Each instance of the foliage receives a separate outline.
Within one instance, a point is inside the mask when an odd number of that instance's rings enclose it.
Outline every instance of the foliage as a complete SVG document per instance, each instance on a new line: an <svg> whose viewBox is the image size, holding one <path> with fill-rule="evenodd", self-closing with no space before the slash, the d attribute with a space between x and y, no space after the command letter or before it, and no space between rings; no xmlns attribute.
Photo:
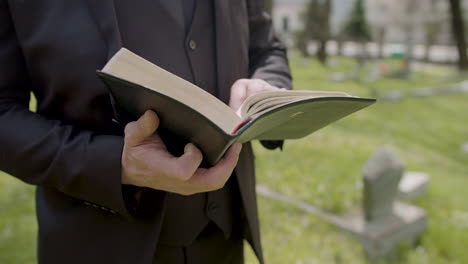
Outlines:
<svg viewBox="0 0 468 264"><path fill-rule="evenodd" d="M344 26L343 30L343 34L346 38L357 41L361 42L370 41L371 37L370 31L365 12L365 8L362 0L356 0L355 5L352 11L348 20Z"/></svg>
<svg viewBox="0 0 468 264"><path fill-rule="evenodd" d="M324 64L326 63L327 56L326 49L326 44L330 37L330 25L331 1L333 0L308 0L304 13L301 14L301 19L304 25L303 30L297 32L296 39L297 45L303 56L308 56L307 46L310 41L313 40L317 41L318 45L317 53L316 53L318 60Z"/></svg>

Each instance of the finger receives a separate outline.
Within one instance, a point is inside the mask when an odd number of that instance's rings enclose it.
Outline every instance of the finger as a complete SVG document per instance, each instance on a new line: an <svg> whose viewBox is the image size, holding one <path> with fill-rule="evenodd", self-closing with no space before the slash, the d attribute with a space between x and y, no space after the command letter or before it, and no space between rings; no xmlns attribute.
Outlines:
<svg viewBox="0 0 468 264"><path fill-rule="evenodd" d="M245 81L239 80L241 81L236 81L232 87L231 88L231 94L229 104L230 108L236 111L247 97L247 84Z"/></svg>
<svg viewBox="0 0 468 264"><path fill-rule="evenodd" d="M201 191L210 191L222 188L229 178L231 176L232 172L237 164L242 146L240 143L234 143L226 153L224 157L213 167L208 169L200 169L196 170L193 176L189 179L188 183L192 184L193 186L197 186L203 190Z"/></svg>
<svg viewBox="0 0 468 264"><path fill-rule="evenodd" d="M186 181L190 179L193 175L200 165L203 159L202 153L196 146L190 143L185 146L183 155L179 157L175 158L168 162L166 166L170 170L166 173L169 175L180 181Z"/></svg>
<svg viewBox="0 0 468 264"><path fill-rule="evenodd" d="M268 83L264 81L259 79L256 79L249 82L247 89L247 93L246 97L248 97L256 94L263 91L268 91L273 90L269 87L271 87Z"/></svg>
<svg viewBox="0 0 468 264"><path fill-rule="evenodd" d="M147 110L138 120L130 123L125 127L125 139L126 143L130 146L135 146L141 143L145 139L155 133L159 125L159 119L157 115L152 110Z"/></svg>

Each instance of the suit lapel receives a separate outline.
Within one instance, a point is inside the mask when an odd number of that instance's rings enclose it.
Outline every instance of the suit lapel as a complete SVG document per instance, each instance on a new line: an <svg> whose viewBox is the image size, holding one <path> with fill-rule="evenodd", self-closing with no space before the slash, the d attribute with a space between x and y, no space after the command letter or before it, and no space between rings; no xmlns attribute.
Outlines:
<svg viewBox="0 0 468 264"><path fill-rule="evenodd" d="M230 34L232 25L231 20L232 22L229 6L229 1L223 0L213 0L214 4L216 28L216 47L218 79L218 95L221 100L227 104L229 102L231 81L230 72L228 71L229 65L233 51L231 46L233 42L231 39L232 34Z"/></svg>
<svg viewBox="0 0 468 264"><path fill-rule="evenodd" d="M166 10L172 18L176 21L177 25L183 29L185 26L183 10L182 3L183 0L160 0L160 5L166 9Z"/></svg>

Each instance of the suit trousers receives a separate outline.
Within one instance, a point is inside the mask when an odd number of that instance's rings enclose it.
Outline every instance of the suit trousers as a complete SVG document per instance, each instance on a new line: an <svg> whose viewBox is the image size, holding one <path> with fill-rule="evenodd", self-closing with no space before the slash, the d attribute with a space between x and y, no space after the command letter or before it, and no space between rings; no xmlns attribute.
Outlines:
<svg viewBox="0 0 468 264"><path fill-rule="evenodd" d="M153 262L153 264L244 264L243 245L243 238L233 236L230 238L225 238L224 234L217 226L212 223L211 222L190 246L180 246L158 245Z"/></svg>

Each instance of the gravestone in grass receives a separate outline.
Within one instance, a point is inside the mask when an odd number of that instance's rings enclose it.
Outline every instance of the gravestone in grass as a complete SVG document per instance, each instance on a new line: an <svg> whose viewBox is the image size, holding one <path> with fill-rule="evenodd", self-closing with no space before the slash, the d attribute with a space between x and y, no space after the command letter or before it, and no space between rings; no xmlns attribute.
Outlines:
<svg viewBox="0 0 468 264"><path fill-rule="evenodd" d="M411 201L416 199L425 193L429 180L429 176L427 173L414 171L408 171L403 174L401 181L400 179L399 188L398 199L402 200Z"/></svg>
<svg viewBox="0 0 468 264"><path fill-rule="evenodd" d="M363 200L363 208L354 210L341 217L338 226L349 232L361 242L366 252L369 257L380 257L388 255L400 244L405 244L410 245L415 243L418 237L426 229L426 214L423 209L397 201L400 181L404 173L404 164L387 148L382 148L375 153L368 161L363 168L363 179L364 183Z"/></svg>
<svg viewBox="0 0 468 264"><path fill-rule="evenodd" d="M461 151L464 153L468 153L468 142L465 142L461 147Z"/></svg>
<svg viewBox="0 0 468 264"><path fill-rule="evenodd" d="M371 221L389 217L393 212L393 207L398 191L398 185L402 177L404 168L402 162L398 159L387 149L383 148L376 153L366 164L363 169L364 192L363 197L363 209L366 220Z"/></svg>
<svg viewBox="0 0 468 264"><path fill-rule="evenodd" d="M365 165L363 169L363 177L364 185L362 207L351 211L343 215L335 215L307 203L276 192L263 185L257 186L257 192L262 196L289 204L323 219L352 234L357 240L361 242L368 256L373 258L387 256L401 243L410 245L415 243L418 237L426 229L426 214L423 209L397 201L402 199L409 200L416 198L424 192L429 179L428 174L421 172L404 172L404 164L387 148L382 148L373 155Z"/></svg>

